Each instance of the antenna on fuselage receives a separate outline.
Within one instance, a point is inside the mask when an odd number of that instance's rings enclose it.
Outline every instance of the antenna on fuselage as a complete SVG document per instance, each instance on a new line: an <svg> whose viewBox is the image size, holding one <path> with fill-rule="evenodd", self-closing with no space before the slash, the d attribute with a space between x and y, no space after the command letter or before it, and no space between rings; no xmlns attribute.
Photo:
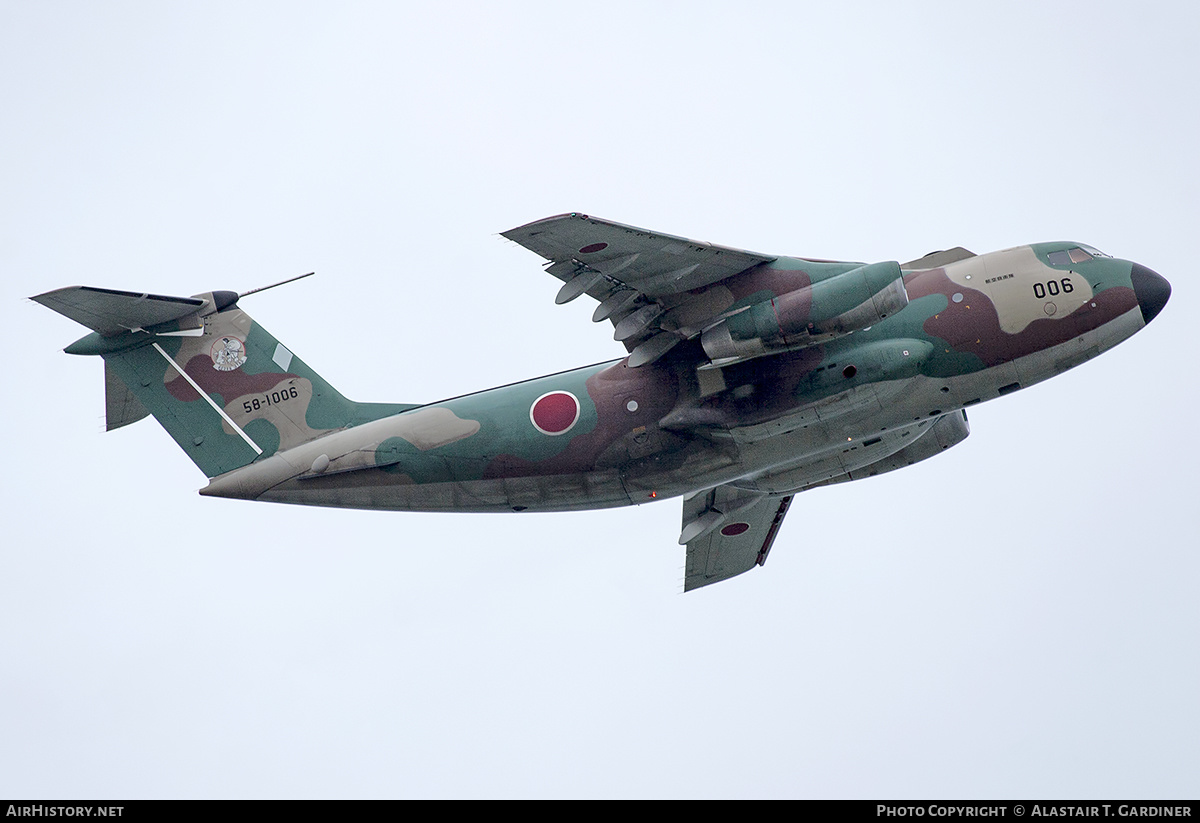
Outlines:
<svg viewBox="0 0 1200 823"><path fill-rule="evenodd" d="M297 281L307 277L312 276L316 272L311 272L294 277L272 284L252 289L238 294L238 300L246 296Z"/></svg>

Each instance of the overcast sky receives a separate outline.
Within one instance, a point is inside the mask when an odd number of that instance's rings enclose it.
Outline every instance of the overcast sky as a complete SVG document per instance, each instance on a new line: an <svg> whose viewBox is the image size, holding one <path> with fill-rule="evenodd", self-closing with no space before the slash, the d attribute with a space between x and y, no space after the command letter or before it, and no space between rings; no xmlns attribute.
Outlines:
<svg viewBox="0 0 1200 823"><path fill-rule="evenodd" d="M0 0L0 317L8 333L0 616L0 797L1194 797L1200 794L1200 643L1195 259L1199 216L1197 6L1188 2L872 3L97 3ZM104 435L102 363L60 352L86 330L24 298L73 283L172 294L248 289L315 269L318 277L244 300L243 308L354 400L428 401L623 355L584 299L561 308L536 256L497 235L516 225L570 210L764 253L900 262L958 244L980 253L1029 242L1070 238L1151 267L1172 281L1173 299L1147 330L1076 371L970 411L972 437L948 453L898 473L798 496L765 568L684 596L679 500L621 510L561 515L438 515L319 510L198 497L205 478L152 420Z"/></svg>

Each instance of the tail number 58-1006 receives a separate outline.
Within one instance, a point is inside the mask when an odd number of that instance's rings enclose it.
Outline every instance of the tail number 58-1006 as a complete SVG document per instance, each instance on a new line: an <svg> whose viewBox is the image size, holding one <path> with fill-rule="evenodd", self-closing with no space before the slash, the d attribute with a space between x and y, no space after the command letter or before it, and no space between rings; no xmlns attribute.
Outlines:
<svg viewBox="0 0 1200 823"><path fill-rule="evenodd" d="M271 406L287 400L297 398L299 393L295 387L286 387L279 390L264 394L261 400L256 397L243 403L243 409L245 413L249 414L266 406Z"/></svg>

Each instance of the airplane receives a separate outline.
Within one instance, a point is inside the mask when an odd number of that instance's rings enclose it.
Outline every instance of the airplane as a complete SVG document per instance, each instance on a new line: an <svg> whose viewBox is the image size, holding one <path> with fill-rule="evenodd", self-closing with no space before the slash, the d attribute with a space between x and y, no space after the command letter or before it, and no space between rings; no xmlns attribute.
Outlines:
<svg viewBox="0 0 1200 823"><path fill-rule="evenodd" d="M686 546L685 592L763 566L794 498L802 491L891 472L938 454L968 437L967 407L1020 390L1081 364L1138 332L1162 310L1171 295L1170 283L1152 270L1075 242L1034 243L979 256L959 246L907 262L858 263L758 254L569 213L515 227L501 235L544 258L547 272L562 282L555 301L562 304L586 295L597 302L592 321L612 323L626 357L433 403L359 403L348 400L241 309L238 301L253 292L214 291L182 298L75 285L31 298L93 330L64 351L104 359L107 430L153 415L210 481L200 495L330 507L445 512L543 512L597 509L682 497L681 545Z"/></svg>

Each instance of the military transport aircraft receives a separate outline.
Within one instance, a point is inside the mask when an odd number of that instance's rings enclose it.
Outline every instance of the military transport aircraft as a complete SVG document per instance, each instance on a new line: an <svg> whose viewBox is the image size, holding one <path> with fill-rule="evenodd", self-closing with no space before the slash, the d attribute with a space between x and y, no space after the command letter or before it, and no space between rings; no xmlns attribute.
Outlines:
<svg viewBox="0 0 1200 823"><path fill-rule="evenodd" d="M337 507L457 512L560 511L622 506L682 495L681 544L687 545L685 591L722 580L764 563L795 493L879 474L934 456L968 437L966 407L1013 392L1077 366L1131 336L1156 316L1171 295L1169 282L1147 268L1072 242L1037 243L979 256L959 247L911 261L864 264L766 255L686 239L572 213L514 228L502 235L546 259L548 273L562 281L558 304L586 295L597 301L593 321L611 321L628 357L425 405L350 402L240 309L239 294L223 290L179 298L80 286L56 290L32 299L94 330L65 350L105 360L107 428L114 429L153 414L210 480L202 495Z"/></svg>

